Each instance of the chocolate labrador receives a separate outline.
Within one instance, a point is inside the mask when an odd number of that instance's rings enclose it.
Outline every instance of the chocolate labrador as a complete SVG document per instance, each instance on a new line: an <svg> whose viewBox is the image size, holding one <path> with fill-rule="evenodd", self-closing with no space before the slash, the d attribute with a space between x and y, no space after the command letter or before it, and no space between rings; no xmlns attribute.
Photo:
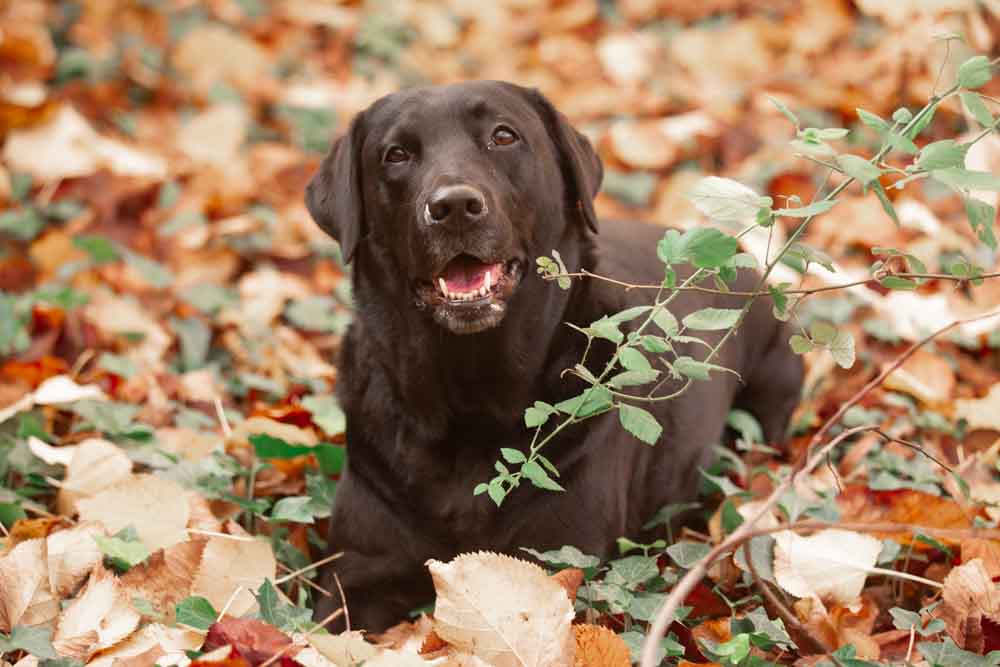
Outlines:
<svg viewBox="0 0 1000 667"><path fill-rule="evenodd" d="M522 483L499 508L485 495L473 496L475 484L490 480L502 447L526 450L531 439L523 413L537 399L553 404L580 393L585 385L562 374L581 360L588 340L567 324L585 327L605 315L650 302L653 294L594 280L574 281L568 291L539 277L534 259L557 249L569 270L583 269L633 283L660 283L665 270L654 249L664 229L635 223L598 223L592 201L602 182L603 166L590 144L538 91L503 82L482 81L405 90L382 98L354 118L347 133L336 141L307 188L306 200L313 219L339 242L344 261L353 263L352 281L357 313L342 343L337 390L347 417L348 462L337 493L329 537L330 552L344 552L322 574L331 591L335 572L342 583L353 627L379 631L404 618L409 610L434 599L426 559L448 560L461 552L488 550L517 554L520 547L547 549L572 544L589 553L608 556L617 537L640 534L642 524L662 505L694 496L699 484L699 468L710 464L732 406L755 413L769 442L781 439L800 390L802 364L788 349L789 330L773 318L764 300L754 305L740 331L723 348L716 361L740 374L714 373L674 400L647 405L665 429L656 447L642 444L622 428L614 411L583 421L563 431L543 451L559 470L563 492L543 491ZM740 307L739 298L685 290L670 305L677 319L704 307ZM615 347L599 340L589 350L588 367L603 370ZM734 290L751 290L759 276L746 270L732 284ZM675 354L704 358L706 347L678 342ZM319 618L340 604L336 598L319 604Z"/></svg>

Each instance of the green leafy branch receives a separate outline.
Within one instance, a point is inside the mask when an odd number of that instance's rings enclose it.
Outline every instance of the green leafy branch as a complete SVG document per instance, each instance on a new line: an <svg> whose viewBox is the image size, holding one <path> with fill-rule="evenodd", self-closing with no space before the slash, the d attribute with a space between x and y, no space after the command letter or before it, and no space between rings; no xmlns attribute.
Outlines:
<svg viewBox="0 0 1000 667"><path fill-rule="evenodd" d="M689 196L701 211L718 222L740 224L755 221L733 237L712 228L667 231L656 247L664 268L664 280L658 285L632 285L585 271L569 272L558 252L538 259L538 273L568 290L572 278L586 277L610 281L628 289L656 289L652 305L633 307L575 329L588 338L582 360L567 372L589 384L580 394L553 405L538 400L524 412L525 425L535 430L527 451L505 447L495 465L496 477L475 487L475 495L486 494L498 505L525 480L542 489L560 492L559 471L541 450L572 424L616 410L622 427L644 443L654 446L662 436L662 426L641 404L672 400L684 394L695 382L708 381L714 373L734 371L712 362L740 327L757 297L771 297L777 317L788 319L805 296L866 283L870 280L807 289L786 283L768 287L767 280L781 262L797 264L804 275L813 262L834 269L828 257L798 241L813 220L834 207L839 196L854 183L874 193L891 219L899 220L880 179L890 174L902 176L890 187L901 188L921 178L932 178L962 194L971 228L980 241L995 251L998 245L992 224L996 213L991 205L968 196L971 190L1000 190L1000 176L963 167L968 148L1000 127L985 102L994 102L972 91L989 81L995 61L977 55L960 66L956 83L931 99L915 114L902 107L888 120L859 108L861 122L879 134L882 146L869 160L849 153L840 154L828 143L848 136L844 128L803 128L796 114L775 99L776 106L796 127L792 144L800 153L844 177L825 195L805 204L791 199L785 208L774 208L774 201L733 180L710 176L698 182ZM881 258L871 266L872 279L888 289L915 289L929 280L949 280L974 286L999 276L965 261L953 263L946 273L930 273L917 257L891 248L874 250ZM758 228L770 230L779 216L802 221L768 260L753 291L734 291L728 286L742 269L759 269L752 255L738 252L738 239ZM919 148L912 142L928 126L940 104L956 95L984 129L966 144L940 140ZM820 321L790 340L791 349L800 354L819 347L828 350L843 368L854 364L854 338ZM742 308L705 308L689 314L679 322L668 308L679 293L694 290L746 297ZM611 342L616 347L602 370L595 374L585 365L596 340ZM910 156L911 163L901 170L884 161L892 153ZM678 350L679 344L706 347L705 357L697 359ZM723 332L712 344L695 332ZM626 335L620 327L637 319L641 322ZM686 265L694 269L681 281L677 270ZM671 382L671 391L660 393Z"/></svg>

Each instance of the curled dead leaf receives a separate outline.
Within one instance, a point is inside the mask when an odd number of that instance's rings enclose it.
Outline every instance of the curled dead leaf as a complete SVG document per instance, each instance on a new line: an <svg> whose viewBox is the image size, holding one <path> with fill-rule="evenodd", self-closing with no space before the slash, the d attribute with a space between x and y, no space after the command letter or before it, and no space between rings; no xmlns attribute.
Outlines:
<svg viewBox="0 0 1000 667"><path fill-rule="evenodd" d="M629 647L618 635L609 629L602 626L587 624L573 626L576 648L575 667L629 667L631 663Z"/></svg>

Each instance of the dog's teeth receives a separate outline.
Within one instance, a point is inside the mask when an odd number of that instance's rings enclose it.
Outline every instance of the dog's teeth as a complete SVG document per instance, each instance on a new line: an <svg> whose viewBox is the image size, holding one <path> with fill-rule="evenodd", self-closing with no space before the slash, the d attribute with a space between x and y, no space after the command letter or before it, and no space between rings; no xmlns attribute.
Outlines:
<svg viewBox="0 0 1000 667"><path fill-rule="evenodd" d="M482 289L483 293L490 291L492 284L492 279L490 271L486 271L485 276L484 285Z"/></svg>
<svg viewBox="0 0 1000 667"><path fill-rule="evenodd" d="M438 277L438 283L440 288L443 295L447 297L449 294L446 283L442 277Z"/></svg>
<svg viewBox="0 0 1000 667"><path fill-rule="evenodd" d="M482 297L486 296L488 291L485 285L478 290L478 295Z"/></svg>

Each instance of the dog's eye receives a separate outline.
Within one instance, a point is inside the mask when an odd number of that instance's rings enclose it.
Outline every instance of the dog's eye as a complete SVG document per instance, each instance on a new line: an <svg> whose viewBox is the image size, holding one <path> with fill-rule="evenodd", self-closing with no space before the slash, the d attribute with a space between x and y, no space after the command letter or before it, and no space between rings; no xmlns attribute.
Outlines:
<svg viewBox="0 0 1000 667"><path fill-rule="evenodd" d="M503 146L509 145L514 143L518 140L518 136L509 128L501 126L494 130L492 136L492 140L496 145Z"/></svg>
<svg viewBox="0 0 1000 667"><path fill-rule="evenodd" d="M384 157L384 161L390 163L398 163L405 162L409 157L409 153L404 149L398 146L393 146L388 149Z"/></svg>

